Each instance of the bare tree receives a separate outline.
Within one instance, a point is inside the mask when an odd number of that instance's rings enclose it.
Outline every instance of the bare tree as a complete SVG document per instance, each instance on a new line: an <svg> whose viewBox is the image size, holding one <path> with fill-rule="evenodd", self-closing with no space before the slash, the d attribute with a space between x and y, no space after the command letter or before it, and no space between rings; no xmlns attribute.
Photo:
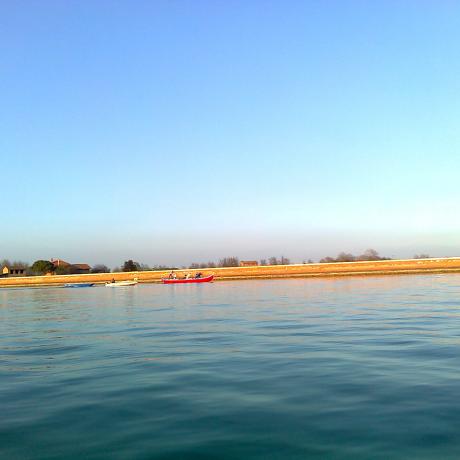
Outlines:
<svg viewBox="0 0 460 460"><path fill-rule="evenodd" d="M221 267L235 267L239 266L239 261L238 257L236 257L232 256L234 257L226 257L222 259L219 260L218 266Z"/></svg>
<svg viewBox="0 0 460 460"><path fill-rule="evenodd" d="M373 261L380 260L382 259L377 251L373 249L367 249L365 252L357 257L356 260L363 261Z"/></svg>
<svg viewBox="0 0 460 460"><path fill-rule="evenodd" d="M413 256L413 259L424 259L431 258L431 256L427 254L423 253L419 254L417 254Z"/></svg>
<svg viewBox="0 0 460 460"><path fill-rule="evenodd" d="M207 261L209 262L202 262L198 263L196 262L192 263L189 267L191 269L199 269L210 268L214 268L216 267L216 263L212 261Z"/></svg>
<svg viewBox="0 0 460 460"><path fill-rule="evenodd" d="M355 256L349 253L341 252L338 256L335 261L338 262L351 262L356 260Z"/></svg>
<svg viewBox="0 0 460 460"><path fill-rule="evenodd" d="M357 257L356 258L353 254L342 252L338 254L337 258L327 257L321 259L319 263L347 262L358 261L368 261L387 260L391 259L387 257L381 257L376 250L372 249L367 249L364 253Z"/></svg>
<svg viewBox="0 0 460 460"><path fill-rule="evenodd" d="M12 263L12 266L16 267L15 268L27 270L29 268L29 264L26 262L18 260L14 260Z"/></svg>
<svg viewBox="0 0 460 460"><path fill-rule="evenodd" d="M332 263L336 262L336 259L333 258L329 256L326 257L319 260L320 263Z"/></svg>
<svg viewBox="0 0 460 460"><path fill-rule="evenodd" d="M179 268L174 266L162 265L155 265L152 267L150 267L150 271L157 271L174 270L178 270ZM184 269L187 267L183 266L182 269Z"/></svg>

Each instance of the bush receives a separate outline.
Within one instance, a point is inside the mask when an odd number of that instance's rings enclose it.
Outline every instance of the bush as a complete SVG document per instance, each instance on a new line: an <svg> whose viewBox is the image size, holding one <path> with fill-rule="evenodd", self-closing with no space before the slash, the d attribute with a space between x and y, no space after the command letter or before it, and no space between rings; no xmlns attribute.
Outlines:
<svg viewBox="0 0 460 460"><path fill-rule="evenodd" d="M110 268L103 264L96 264L96 265L92 267L91 272L92 273L110 273Z"/></svg>
<svg viewBox="0 0 460 460"><path fill-rule="evenodd" d="M49 261L45 260L38 260L34 262L30 268L31 272L37 275L43 275L50 272L54 273L55 269L54 265Z"/></svg>
<svg viewBox="0 0 460 460"><path fill-rule="evenodd" d="M123 266L122 271L125 272L139 271L140 267L139 263L138 262L134 262L131 258L130 260L124 262Z"/></svg>

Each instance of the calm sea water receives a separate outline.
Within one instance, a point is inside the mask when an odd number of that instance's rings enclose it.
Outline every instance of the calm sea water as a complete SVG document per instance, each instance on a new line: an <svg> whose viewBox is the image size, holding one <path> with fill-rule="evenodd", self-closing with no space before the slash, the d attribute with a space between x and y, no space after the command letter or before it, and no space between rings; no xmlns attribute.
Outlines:
<svg viewBox="0 0 460 460"><path fill-rule="evenodd" d="M111 289L100 287L81 289L0 289L0 459L153 459L157 458L236 459L304 458L333 459L443 459L460 457L460 275L440 275L309 280L245 281L181 286L139 285L133 288Z"/></svg>

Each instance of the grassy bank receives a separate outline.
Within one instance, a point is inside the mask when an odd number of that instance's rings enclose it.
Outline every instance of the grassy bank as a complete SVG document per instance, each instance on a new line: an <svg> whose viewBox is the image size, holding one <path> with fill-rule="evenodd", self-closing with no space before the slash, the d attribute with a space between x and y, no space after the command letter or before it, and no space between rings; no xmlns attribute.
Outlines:
<svg viewBox="0 0 460 460"><path fill-rule="evenodd" d="M182 277L186 273L194 273L199 271L206 275L213 273L216 280L271 278L289 278L339 276L408 274L460 272L460 258L450 258L415 259L353 262L318 264L306 264L218 268L194 270L176 270L178 277ZM68 283L90 282L100 284L107 282L113 278L117 281L137 279L141 282L150 283L161 282L161 278L166 277L168 272L162 271L144 271L142 272L100 273L96 274L37 276L23 277L0 278L0 287L39 286L46 286L61 285Z"/></svg>

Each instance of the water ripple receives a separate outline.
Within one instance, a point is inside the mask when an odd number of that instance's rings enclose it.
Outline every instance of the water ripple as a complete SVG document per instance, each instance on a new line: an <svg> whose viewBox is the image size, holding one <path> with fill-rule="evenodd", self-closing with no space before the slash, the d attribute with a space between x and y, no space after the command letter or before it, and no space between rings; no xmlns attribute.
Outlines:
<svg viewBox="0 0 460 460"><path fill-rule="evenodd" d="M458 458L460 439L456 428L460 421L460 312L458 275L232 282L170 288L166 286L143 285L121 292L99 288L81 290L55 289L18 289L2 291L0 314L0 457L16 459L107 458L176 459L189 458L212 459L323 458L338 459L405 459Z"/></svg>

